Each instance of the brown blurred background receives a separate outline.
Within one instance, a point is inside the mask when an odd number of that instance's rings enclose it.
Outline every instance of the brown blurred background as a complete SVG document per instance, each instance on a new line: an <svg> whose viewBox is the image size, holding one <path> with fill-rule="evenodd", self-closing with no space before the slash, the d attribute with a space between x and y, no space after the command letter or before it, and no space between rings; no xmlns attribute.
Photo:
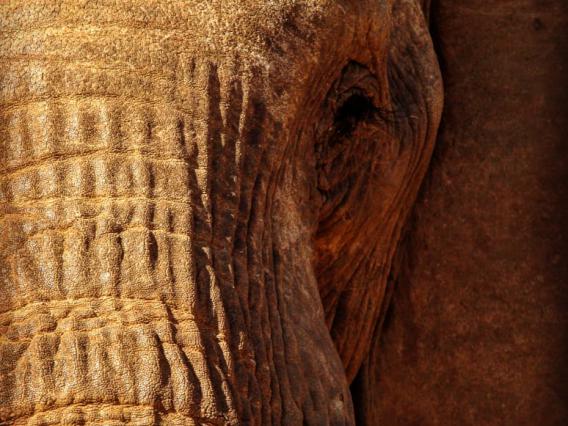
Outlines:
<svg viewBox="0 0 568 426"><path fill-rule="evenodd" d="M380 367L374 381L380 391L368 418L358 420L366 424L437 425L568 425L568 4L568 0L434 0L430 20L445 82L446 102L440 135L428 178L423 188L402 249L403 262L383 334L375 350Z"/></svg>

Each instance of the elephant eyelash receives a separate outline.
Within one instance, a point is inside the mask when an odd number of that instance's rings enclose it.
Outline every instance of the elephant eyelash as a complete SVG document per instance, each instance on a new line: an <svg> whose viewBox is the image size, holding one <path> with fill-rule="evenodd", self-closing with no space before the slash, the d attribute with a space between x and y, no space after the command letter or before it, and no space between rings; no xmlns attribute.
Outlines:
<svg viewBox="0 0 568 426"><path fill-rule="evenodd" d="M363 90L359 88L355 88L350 90L345 98L336 109L333 118L333 124L329 129L331 133L327 135L328 141L338 137L348 139L353 133L357 127L365 123L375 127L380 131L390 136L393 135L392 129L397 121L408 118L408 114L402 109L390 109L383 107L377 107L370 96Z"/></svg>
<svg viewBox="0 0 568 426"><path fill-rule="evenodd" d="M343 102L337 110L335 114L335 122L354 120L358 122L376 120L376 121L390 124L394 123L397 119L407 118L407 114L404 110L400 109L397 110L384 107L378 107L374 105L370 97L357 91Z"/></svg>
<svg viewBox="0 0 568 426"><path fill-rule="evenodd" d="M335 112L334 121L337 133L347 136L347 135L351 134L358 123L371 119L374 114L376 109L373 104L371 98L362 93L356 91L345 100Z"/></svg>
<svg viewBox="0 0 568 426"><path fill-rule="evenodd" d="M395 99L389 106L377 105L377 94L381 92L382 85L375 74L365 65L355 61L349 61L341 73L340 78L336 80L328 94L326 102L331 111L335 123L344 122L354 122L373 121L380 125L381 123L389 125L394 123L398 120L408 118L408 111L413 110L409 106L397 108Z"/></svg>

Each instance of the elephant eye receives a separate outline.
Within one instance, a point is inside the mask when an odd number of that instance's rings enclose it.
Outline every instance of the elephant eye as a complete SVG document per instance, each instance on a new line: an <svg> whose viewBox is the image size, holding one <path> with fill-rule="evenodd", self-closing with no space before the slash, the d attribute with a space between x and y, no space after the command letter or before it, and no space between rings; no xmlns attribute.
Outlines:
<svg viewBox="0 0 568 426"><path fill-rule="evenodd" d="M384 123L383 114L373 100L379 91L377 79L366 67L357 63L350 63L344 70L341 77L330 91L326 100L327 118L324 129L317 137L315 147L317 182L317 188L321 198L321 206L319 214L320 232L326 229L338 219L347 220L349 206L356 202L367 179L366 174L371 172L374 154L377 147L377 133Z"/></svg>
<svg viewBox="0 0 568 426"><path fill-rule="evenodd" d="M340 307L350 299L342 297L354 275L354 267L360 263L352 254L360 251L360 242L373 238L369 235L375 228L367 226L374 218L373 207L381 201L377 197L377 177L382 173L381 162L393 143L389 136L391 125L389 117L381 107L379 99L384 88L374 74L362 64L351 62L343 70L339 78L328 91L323 110L324 119L319 125L315 137L315 186L320 199L317 215L317 226L314 236L314 266L328 327L335 333L349 310Z"/></svg>
<svg viewBox="0 0 568 426"><path fill-rule="evenodd" d="M371 117L374 111L372 100L359 89L353 89L353 93L342 104L337 111L334 118L334 122L337 134L346 137L350 136L360 122L367 120Z"/></svg>

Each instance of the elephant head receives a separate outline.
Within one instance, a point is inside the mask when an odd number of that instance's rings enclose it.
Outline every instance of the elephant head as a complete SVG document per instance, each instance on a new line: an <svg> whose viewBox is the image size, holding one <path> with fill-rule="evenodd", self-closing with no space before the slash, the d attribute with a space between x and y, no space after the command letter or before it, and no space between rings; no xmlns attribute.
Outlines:
<svg viewBox="0 0 568 426"><path fill-rule="evenodd" d="M384 309L387 282L400 232L428 165L441 109L441 81L423 13L416 0L186 0L119 1L47 0L10 0L0 3L0 224L0 305L0 420L9 423L80 424L352 424L354 418L349 386L365 356Z"/></svg>

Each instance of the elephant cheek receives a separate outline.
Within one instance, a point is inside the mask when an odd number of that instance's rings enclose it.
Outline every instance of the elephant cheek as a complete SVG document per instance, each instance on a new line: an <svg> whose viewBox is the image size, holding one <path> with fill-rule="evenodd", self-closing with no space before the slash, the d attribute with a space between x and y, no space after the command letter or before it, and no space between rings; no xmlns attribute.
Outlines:
<svg viewBox="0 0 568 426"><path fill-rule="evenodd" d="M441 114L442 92L440 73L422 11L411 1L397 1L392 4L393 24L387 59L379 70L356 62L349 62L328 94L324 107L328 110L327 119L316 137L315 151L317 175L314 186L322 199L318 225L314 236L315 268L328 326L345 368L348 380L353 380L368 353L373 339L380 334L382 320L388 307L393 280L397 272L395 256L406 221L428 167Z"/></svg>

